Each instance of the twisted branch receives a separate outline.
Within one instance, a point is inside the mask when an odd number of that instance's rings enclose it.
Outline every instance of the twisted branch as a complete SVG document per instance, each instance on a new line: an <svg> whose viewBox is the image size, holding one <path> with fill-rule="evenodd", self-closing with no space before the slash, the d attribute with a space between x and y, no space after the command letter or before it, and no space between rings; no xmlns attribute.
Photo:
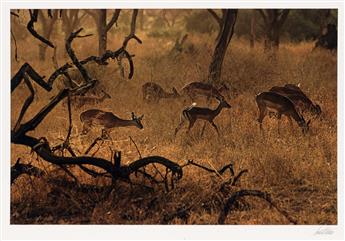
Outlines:
<svg viewBox="0 0 345 241"><path fill-rule="evenodd" d="M38 14L39 10L37 9L33 9L35 10L29 10L30 14L30 20L27 25L27 28L30 33L36 38L45 44L52 48L56 47L48 40L43 37L39 34L38 34L34 28L34 23L36 23L38 19Z"/></svg>
<svg viewBox="0 0 345 241"><path fill-rule="evenodd" d="M11 167L11 185L14 183L17 178L23 174L26 174L30 176L41 177L46 174L45 173L45 172L39 168L36 167L30 164L24 164L20 163L20 158L18 158L16 162L16 164Z"/></svg>
<svg viewBox="0 0 345 241"><path fill-rule="evenodd" d="M233 210L233 206L234 204L239 198L247 196L252 196L257 197L263 199L269 203L272 206L277 209L277 211L283 215L290 222L297 225L297 221L290 217L287 212L279 208L272 200L269 194L268 193L256 190L240 190L231 195L229 199L226 202L223 209L220 214L218 219L218 223L223 225L226 218L231 212Z"/></svg>
<svg viewBox="0 0 345 241"><path fill-rule="evenodd" d="M122 45L125 50L126 48L128 43L132 38L136 40L139 44L142 44L142 40L138 38L135 34L136 23L136 19L138 14L138 9L134 9L133 12L132 16L130 32L128 36L124 39L123 45Z"/></svg>

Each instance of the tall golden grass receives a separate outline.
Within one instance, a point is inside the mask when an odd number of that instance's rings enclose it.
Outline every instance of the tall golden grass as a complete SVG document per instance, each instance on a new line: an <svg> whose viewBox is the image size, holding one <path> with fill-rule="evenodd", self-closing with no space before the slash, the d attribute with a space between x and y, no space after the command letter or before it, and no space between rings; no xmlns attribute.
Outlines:
<svg viewBox="0 0 345 241"><path fill-rule="evenodd" d="M269 192L275 201L301 224L337 224L337 56L325 51L311 52L313 43L282 43L274 59L264 54L259 42L254 49L249 48L249 43L241 39L232 40L223 64L222 80L231 86L229 102L233 108L224 110L215 120L220 129L221 137L217 136L211 126L207 124L204 136L199 136L204 122L197 122L188 137L183 129L174 140L173 133L185 103L179 99L162 100L159 104L151 105L142 102L141 87L145 82L154 81L167 90L175 87L179 90L188 82L206 80L213 47L213 36L190 36L189 41L195 46L196 52L182 54L173 60L167 55L173 43L163 39L143 38L143 44L130 43L129 52L134 54L135 74L132 80L121 79L116 62L111 62L107 67L92 65L88 66L90 73L101 81L112 98L96 106L87 106L73 112L72 146L82 153L101 130L96 129L84 137L80 137L81 127L79 114L88 108L98 108L110 111L123 118L129 118L132 111L139 115L144 114L143 130L132 128L121 128L113 130L114 149L121 150L124 164L138 159L138 155L128 136L133 137L142 155L161 155L182 164L188 159L192 159L204 165L219 168L233 159L236 171L244 168L250 171L241 178L240 188L257 189ZM55 186L47 183L46 178L30 178L26 176L20 177L11 188L11 223L64 223L151 224L164 223L164 215L190 205L190 215L185 219L177 217L168 222L172 224L215 224L224 199L219 190L223 180L215 175L193 167L186 167L184 171L184 176L175 189L166 194L161 187L152 193L121 183L104 202L96 203L89 209L72 208L83 203L71 189L67 196L58 196L53 200L50 195ZM284 117L281 134L277 133L277 119L266 118L264 122L264 136L260 133L257 121L258 112L255 100L255 95L275 85L283 85L287 83L301 83L301 87L313 101L319 103L322 109L322 117L311 120L310 133L304 136L296 123L292 131ZM246 198L225 221L230 224L284 224L288 223L282 216L264 202L254 198ZM45 136L52 144L61 142L67 132L67 109L59 104L32 134L38 137ZM40 73L47 76L54 71L50 58L52 53L48 49L46 62L39 62L37 58L38 52L32 38L18 42L20 62L11 61L13 75L25 61L29 63ZM12 145L12 164L20 157L25 161L44 168L53 176L63 176L63 172L36 157L27 147ZM37 96L25 119L32 117L62 86L61 78L55 84L53 93L47 93L36 86ZM80 59L96 53L96 39L76 40L73 46ZM25 88L20 88L11 95L12 127L28 92ZM101 185L107 182L102 179L93 179L80 172L77 168L71 168L80 181ZM121 36L111 36L107 48L116 49L121 43ZM96 155L109 159L109 143L105 143ZM59 65L69 61L59 49ZM196 104L204 107L207 103L201 98ZM67 216L63 211L73 209ZM73 73L74 78L81 78L77 73ZM218 104L212 101L211 108Z"/></svg>

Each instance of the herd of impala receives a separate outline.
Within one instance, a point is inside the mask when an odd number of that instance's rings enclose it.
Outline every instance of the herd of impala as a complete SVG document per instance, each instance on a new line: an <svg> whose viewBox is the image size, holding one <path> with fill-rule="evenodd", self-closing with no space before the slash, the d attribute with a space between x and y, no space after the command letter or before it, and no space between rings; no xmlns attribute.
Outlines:
<svg viewBox="0 0 345 241"><path fill-rule="evenodd" d="M190 100L192 104L182 110L179 124L175 130L175 137L185 122L189 123L187 134L198 119L208 121L219 135L219 130L217 126L214 122L215 117L219 115L223 108L232 108L227 102L225 96L229 97L229 88L224 84L217 88L210 84L199 82L193 82L186 85L181 89L180 94L174 87L171 93L166 92L160 85L152 82L147 82L142 87L143 100L148 103L159 103L160 99L167 98L182 98ZM278 120L278 134L280 131L280 120L282 115L286 115L292 127L292 118L301 128L303 133L308 132L310 120L306 122L302 114L308 112L317 116L321 114L321 109L319 105L313 103L300 88L299 85L287 84L284 86L274 86L268 91L256 95L256 101L259 111L258 121L262 131L262 123L267 113L271 117L273 114ZM102 127L102 133L107 133L117 127L134 126L140 129L144 128L141 122L143 115L138 117L132 112L131 119L128 120L119 118L111 112L108 112L97 109L90 109L80 113L80 119L83 124L82 135L87 134L92 127L97 126ZM107 98L112 98L108 94L103 91L103 96L99 97L92 97L88 96L80 97L78 101L74 101L76 107L80 107L86 104L90 104L94 105L101 102ZM214 97L219 103L215 109L196 106L195 99L200 96L205 97L209 100Z"/></svg>

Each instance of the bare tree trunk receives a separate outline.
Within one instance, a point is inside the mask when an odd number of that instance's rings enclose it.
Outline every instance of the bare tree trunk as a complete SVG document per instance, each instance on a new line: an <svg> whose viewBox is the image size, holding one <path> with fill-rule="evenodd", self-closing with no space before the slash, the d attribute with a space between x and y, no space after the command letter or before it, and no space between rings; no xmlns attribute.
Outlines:
<svg viewBox="0 0 345 241"><path fill-rule="evenodd" d="M281 29L287 17L290 10L288 9L268 9L264 10L259 8L259 12L263 18L265 35L264 46L265 51L278 49L279 47L280 39L280 35Z"/></svg>
<svg viewBox="0 0 345 241"><path fill-rule="evenodd" d="M321 10L320 11L320 20L319 35L321 36L326 33L325 32L327 28L328 20L331 15L331 10L329 9L323 9Z"/></svg>
<svg viewBox="0 0 345 241"><path fill-rule="evenodd" d="M237 10L231 9L225 9L227 10L223 10L223 24L221 29L220 30L219 38L216 45L211 62L209 68L209 72L208 81L214 83L220 82L222 64L225 56L225 54L231 39L233 35L234 29L235 24L237 16Z"/></svg>
<svg viewBox="0 0 345 241"><path fill-rule="evenodd" d="M107 24L107 10L105 9L104 9L97 10L98 14L96 15L90 11L86 11L90 14L91 14L96 22L97 27L98 31L99 53L100 56L104 54L106 52L107 46L107 34L108 32L117 20L121 11L118 9L114 10L114 11L113 15L111 19Z"/></svg>
<svg viewBox="0 0 345 241"><path fill-rule="evenodd" d="M41 11L39 11L39 16L41 20L42 27L43 37L49 40L51 35L53 31L53 28L56 22L58 15L58 11L53 11L52 17L50 18L45 17L43 12ZM46 51L48 46L46 44L42 43L40 43L39 46L39 60L41 61L45 61Z"/></svg>
<svg viewBox="0 0 345 241"><path fill-rule="evenodd" d="M139 13L139 28L140 30L144 30L144 9L142 9Z"/></svg>
<svg viewBox="0 0 345 241"><path fill-rule="evenodd" d="M251 21L250 38L250 47L253 48L255 47L255 43L256 35L255 31L256 19L256 12L257 11L253 10L251 16Z"/></svg>
<svg viewBox="0 0 345 241"><path fill-rule="evenodd" d="M79 17L80 10L78 9L71 9L69 10L63 10L61 18L63 23L62 26L62 30L65 34L65 40L67 40L70 34L78 28L79 26L81 19L87 14L85 13L80 16Z"/></svg>
<svg viewBox="0 0 345 241"><path fill-rule="evenodd" d="M224 20L226 11L226 9L222 9L222 17L219 16L216 11L211 9L207 9L208 11L211 15L216 21L219 27L219 30L215 41L217 42L219 39L221 34L222 28L224 24Z"/></svg>
<svg viewBox="0 0 345 241"><path fill-rule="evenodd" d="M99 52L98 50L99 56L100 56L104 54L106 50L107 46L107 37L106 24L106 20L107 10L106 9L103 9L99 10L98 22L99 46Z"/></svg>

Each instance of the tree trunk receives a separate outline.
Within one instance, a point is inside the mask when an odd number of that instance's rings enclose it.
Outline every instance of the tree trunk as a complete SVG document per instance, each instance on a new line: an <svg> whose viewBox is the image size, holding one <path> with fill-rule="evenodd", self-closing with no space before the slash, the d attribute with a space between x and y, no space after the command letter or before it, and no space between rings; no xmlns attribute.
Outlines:
<svg viewBox="0 0 345 241"><path fill-rule="evenodd" d="M275 25L271 26L268 26L268 27L265 33L265 38L264 47L265 51L273 50L277 50L279 48L280 40L280 27Z"/></svg>
<svg viewBox="0 0 345 241"><path fill-rule="evenodd" d="M237 16L237 10L229 9L228 9L224 11L222 28L220 30L219 38L217 42L209 68L209 72L208 81L212 83L219 83L220 81L222 64L225 56L226 51L232 37Z"/></svg>
<svg viewBox="0 0 345 241"><path fill-rule="evenodd" d="M104 54L106 50L107 46L107 32L106 28L107 22L107 10L105 9L101 9L100 11L99 9L98 23L98 27L99 45L99 52L98 50L99 56L100 56Z"/></svg>
<svg viewBox="0 0 345 241"><path fill-rule="evenodd" d="M329 18L331 15L331 10L329 9L324 9L320 10L320 21L319 34L320 36L324 35L327 30L327 26Z"/></svg>
<svg viewBox="0 0 345 241"><path fill-rule="evenodd" d="M272 40L271 38L272 47L273 49L277 49L279 48L280 40L280 27L278 26L273 26L272 31Z"/></svg>
<svg viewBox="0 0 345 241"><path fill-rule="evenodd" d="M287 18L288 14L290 10L288 9L281 10L277 9L269 9L265 10L259 9L261 10L258 10L263 18L264 22L264 32L265 37L264 44L264 50L266 51L273 50L277 50L279 47L280 39L280 35L281 29L283 25Z"/></svg>
<svg viewBox="0 0 345 241"><path fill-rule="evenodd" d="M143 8L140 12L139 10L139 28L140 30L144 30L144 10Z"/></svg>
<svg viewBox="0 0 345 241"><path fill-rule="evenodd" d="M51 19L44 16L44 12L40 11L39 10L39 15L41 22L42 26L42 30L43 34L42 35L43 37L49 40L51 35L53 31L53 28L57 19L57 11L54 11ZM48 45L44 44L45 43L40 43L39 46L39 60L41 61L45 61L46 53L46 52Z"/></svg>
<svg viewBox="0 0 345 241"><path fill-rule="evenodd" d="M255 47L255 42L256 36L255 32L256 16L256 12L257 11L253 10L251 16L251 21L250 38L250 47L253 48Z"/></svg>

